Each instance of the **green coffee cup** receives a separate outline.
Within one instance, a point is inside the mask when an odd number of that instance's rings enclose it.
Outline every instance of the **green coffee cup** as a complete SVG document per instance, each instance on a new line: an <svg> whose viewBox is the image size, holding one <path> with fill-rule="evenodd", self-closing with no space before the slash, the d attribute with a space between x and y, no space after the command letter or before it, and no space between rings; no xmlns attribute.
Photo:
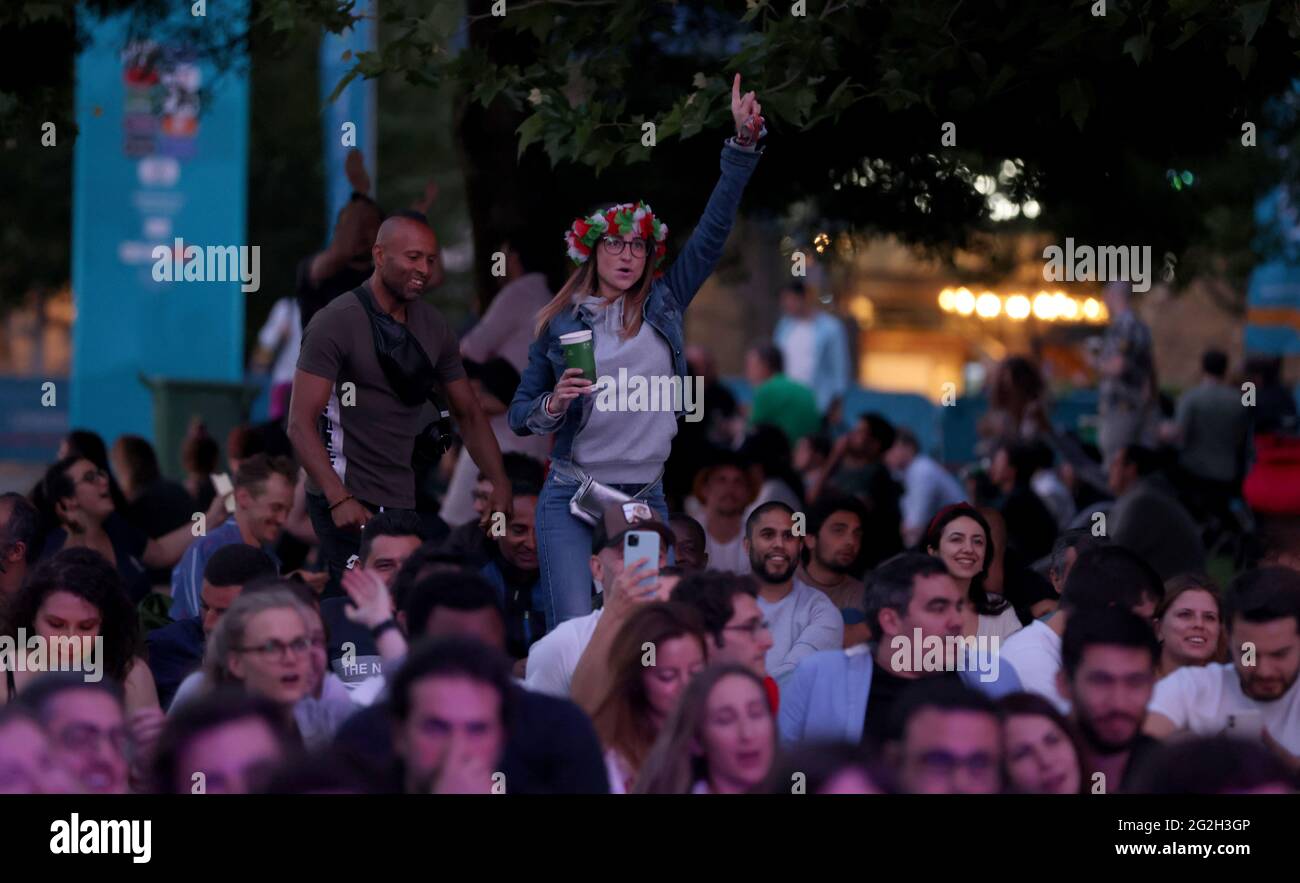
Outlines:
<svg viewBox="0 0 1300 883"><path fill-rule="evenodd" d="M593 333L589 330L583 330L560 335L559 340L568 367L581 369L584 378L595 384L597 377L594 352Z"/></svg>

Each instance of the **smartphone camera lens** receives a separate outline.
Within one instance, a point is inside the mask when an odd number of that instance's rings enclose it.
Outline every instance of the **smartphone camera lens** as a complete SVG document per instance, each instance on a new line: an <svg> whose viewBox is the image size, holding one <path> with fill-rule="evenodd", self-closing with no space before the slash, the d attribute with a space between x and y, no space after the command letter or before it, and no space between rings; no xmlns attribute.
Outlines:
<svg viewBox="0 0 1300 883"><path fill-rule="evenodd" d="M628 536L627 541L629 546L639 546L639 537L634 534Z"/></svg>

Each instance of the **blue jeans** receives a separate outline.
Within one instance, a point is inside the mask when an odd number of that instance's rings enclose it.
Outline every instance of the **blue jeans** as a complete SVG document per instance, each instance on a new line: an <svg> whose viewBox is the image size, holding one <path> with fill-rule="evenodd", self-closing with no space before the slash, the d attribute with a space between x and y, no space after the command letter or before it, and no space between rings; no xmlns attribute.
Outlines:
<svg viewBox="0 0 1300 883"><path fill-rule="evenodd" d="M592 611L593 586L590 565L592 554L592 528L569 512L569 502L580 485L576 480L552 468L539 495L535 517L535 528L538 548L541 602L546 618L548 632L561 622L588 614ZM668 517L661 481L654 484L641 498L651 506L666 524ZM625 485L610 486L632 496L642 489L643 484Z"/></svg>

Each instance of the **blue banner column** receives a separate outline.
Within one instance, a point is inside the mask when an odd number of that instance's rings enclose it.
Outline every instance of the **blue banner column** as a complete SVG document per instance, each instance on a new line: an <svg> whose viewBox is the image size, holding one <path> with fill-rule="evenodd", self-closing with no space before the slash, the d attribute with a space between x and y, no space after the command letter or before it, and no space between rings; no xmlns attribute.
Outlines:
<svg viewBox="0 0 1300 883"><path fill-rule="evenodd" d="M319 50L319 85L323 111L324 178L326 187L327 237L332 233L338 213L351 197L352 189L344 173L344 158L353 147L362 151L374 187L377 183L377 125L376 121L377 85L375 80L353 79L333 102L327 99L346 73L353 67L360 52L376 50L377 42L375 19L378 0L361 0L353 12L365 16L342 34L324 33ZM353 123L355 143L344 144L346 123Z"/></svg>
<svg viewBox="0 0 1300 883"><path fill-rule="evenodd" d="M266 296L241 290L241 282L211 260L210 247L246 247L246 207L249 97L246 73L216 70L193 57L176 36L179 27L194 24L187 2L151 41L127 45L126 20L81 18L91 42L76 62L76 118L79 128L74 158L72 287L75 301L70 409L71 425L96 430L110 443L122 433L154 437L153 399L138 375L231 382L242 380L244 297ZM190 281L157 281L157 248L175 251L176 240L203 250L208 259L192 269ZM223 0L220 16L212 8L202 27L244 27L246 0ZM209 281L223 274L228 281Z"/></svg>

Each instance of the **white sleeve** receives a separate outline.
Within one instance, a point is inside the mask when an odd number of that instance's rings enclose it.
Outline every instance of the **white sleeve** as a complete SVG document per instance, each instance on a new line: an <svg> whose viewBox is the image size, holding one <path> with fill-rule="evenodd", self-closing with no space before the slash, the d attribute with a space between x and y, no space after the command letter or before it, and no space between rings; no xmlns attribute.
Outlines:
<svg viewBox="0 0 1300 883"><path fill-rule="evenodd" d="M281 298L274 305L267 319L258 334L258 342L261 347L268 350L274 350L279 341L285 334L287 323L291 315L292 301L287 298Z"/></svg>
<svg viewBox="0 0 1300 883"><path fill-rule="evenodd" d="M1196 672L1188 667L1184 667L1156 682L1147 711L1158 713L1172 721L1178 729L1188 729L1191 722L1191 711L1197 699L1192 676Z"/></svg>
<svg viewBox="0 0 1300 883"><path fill-rule="evenodd" d="M531 647L526 665L525 688L532 691L568 699L574 666L566 664L566 650L569 644L567 632L572 630L561 625L557 630L543 637Z"/></svg>

